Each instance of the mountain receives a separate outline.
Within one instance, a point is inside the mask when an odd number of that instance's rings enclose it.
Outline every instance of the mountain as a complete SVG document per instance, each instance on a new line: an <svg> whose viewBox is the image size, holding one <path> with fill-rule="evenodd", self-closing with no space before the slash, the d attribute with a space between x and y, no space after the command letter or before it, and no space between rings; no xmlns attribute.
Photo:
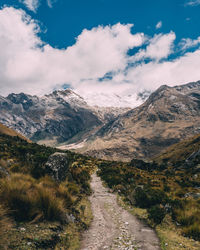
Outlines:
<svg viewBox="0 0 200 250"><path fill-rule="evenodd" d="M46 95L42 97L27 95L23 93L17 94L11 94L5 98L0 96L0 122L17 131L34 141L47 141L53 143L66 141L81 131L90 129L103 123L99 119L91 110L89 110L87 105L83 99L70 90L65 91L55 91L49 95Z"/></svg>
<svg viewBox="0 0 200 250"><path fill-rule="evenodd" d="M180 140L196 134L200 132L200 81L179 86L171 87L164 85L150 95L148 99L143 104L136 108L129 111L103 126L93 137L91 137L87 144L81 151L90 155L101 158L117 160L129 160L135 157L138 158L150 158L156 155L169 146L180 141Z"/></svg>
<svg viewBox="0 0 200 250"><path fill-rule="evenodd" d="M171 146L166 150L159 155L154 158L153 160L159 164L162 164L175 167L176 168L191 169L189 170L193 169L193 172L199 172L200 170L200 134L197 134L196 136L190 137L175 144Z"/></svg>
<svg viewBox="0 0 200 250"><path fill-rule="evenodd" d="M41 97L28 95L23 93L17 94L12 93L6 97L0 96L0 122L10 128L15 130L34 141L50 145L56 145L64 142L83 139L89 135L94 130L105 123L115 118L120 114L130 109L124 108L113 108L111 107L107 108L94 106L96 107L89 106L85 100L79 95L69 89L62 91L55 91L48 95Z"/></svg>
<svg viewBox="0 0 200 250"><path fill-rule="evenodd" d="M149 96L151 92L146 90L143 91L138 93L131 93L133 91L130 91L130 93L123 93L119 94L113 93L106 92L108 93L102 92L104 93L99 92L99 93L94 92L90 93L84 92L82 94L84 98L90 106L107 107L112 107L125 108L129 107L134 108L138 106L144 102Z"/></svg>

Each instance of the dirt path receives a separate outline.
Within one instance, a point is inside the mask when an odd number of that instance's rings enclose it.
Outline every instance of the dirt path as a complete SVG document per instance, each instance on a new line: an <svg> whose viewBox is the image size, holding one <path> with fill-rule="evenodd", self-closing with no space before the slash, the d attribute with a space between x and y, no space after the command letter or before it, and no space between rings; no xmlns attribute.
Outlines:
<svg viewBox="0 0 200 250"><path fill-rule="evenodd" d="M82 250L92 250L107 249L111 250L122 249L127 250L132 249L143 250L156 250L160 249L159 241L154 231L150 228L145 225L135 217L129 213L117 204L116 195L109 193L107 188L103 187L101 180L94 174L92 178L91 186L93 190L93 195L89 198L92 205L93 214L94 218L90 228L83 236L81 247Z"/></svg>

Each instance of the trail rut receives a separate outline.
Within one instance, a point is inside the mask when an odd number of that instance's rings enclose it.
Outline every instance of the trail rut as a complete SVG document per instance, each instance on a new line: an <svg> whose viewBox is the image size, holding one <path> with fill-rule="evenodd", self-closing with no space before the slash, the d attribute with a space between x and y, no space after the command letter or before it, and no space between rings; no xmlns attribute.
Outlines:
<svg viewBox="0 0 200 250"><path fill-rule="evenodd" d="M91 188L92 186L93 193L90 197L94 219L88 231L87 230L83 236L81 244L81 249L84 250L102 250L100 249L115 250L119 249L128 250L134 249L141 250L160 250L160 244L158 239L154 231L124 209L117 204L116 194L109 193L108 189L103 186L100 178L95 173L92 177Z"/></svg>

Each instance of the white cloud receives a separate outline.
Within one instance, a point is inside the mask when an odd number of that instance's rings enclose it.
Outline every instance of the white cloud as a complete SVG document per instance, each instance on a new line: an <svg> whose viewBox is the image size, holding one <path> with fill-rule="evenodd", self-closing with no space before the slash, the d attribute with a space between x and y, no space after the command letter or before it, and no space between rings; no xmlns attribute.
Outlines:
<svg viewBox="0 0 200 250"><path fill-rule="evenodd" d="M198 38L193 40L194 39L186 38L182 39L180 43L179 44L182 49L182 50L186 50L190 48L198 46L200 43L200 35Z"/></svg>
<svg viewBox="0 0 200 250"><path fill-rule="evenodd" d="M192 53L188 53L183 56L172 61L165 61L161 63L150 62L146 64L141 64L134 68L130 68L126 78L128 80L132 83L136 90L137 91L142 85L143 89L154 90L161 85L166 84L172 86L187 83L192 81L196 81L200 79L200 73L198 69L200 62L200 49Z"/></svg>
<svg viewBox="0 0 200 250"><path fill-rule="evenodd" d="M174 31L167 34L157 34L152 37L148 37L141 33L132 34L132 24L123 25L119 23L112 26L99 26L89 30L85 30L78 36L74 45L65 49L55 49L48 44L44 44L39 37L40 30L36 22L26 15L24 11L10 7L6 7L0 11L0 95L6 95L12 92L18 93L22 92L41 95L49 92L65 83L69 84L82 95L95 93L131 95L144 89L150 90L154 90L159 86L163 84L176 85L191 81L195 81L200 79L200 71L198 70L200 63L200 50L196 48L194 52L188 53L186 49L182 51L183 55L173 60L168 59L169 55L173 52L174 41L176 37ZM182 49L190 47L199 42L200 38L193 40L186 39L182 41ZM138 46L139 52L130 56L127 52L131 49ZM133 97L133 102L137 103L135 97ZM104 75L111 75L107 79ZM100 82L98 78L102 78Z"/></svg>
<svg viewBox="0 0 200 250"><path fill-rule="evenodd" d="M34 12L36 12L41 2L41 0L19 0L19 2L23 3L28 9ZM52 8L54 3L58 1L56 0L46 0L46 4L47 4L49 8Z"/></svg>
<svg viewBox="0 0 200 250"><path fill-rule="evenodd" d="M47 0L47 4L49 8L52 8L54 3L58 0Z"/></svg>
<svg viewBox="0 0 200 250"><path fill-rule="evenodd" d="M185 5L186 6L195 6L200 5L200 0L190 0L186 2Z"/></svg>
<svg viewBox="0 0 200 250"><path fill-rule="evenodd" d="M20 0L20 2L22 2L25 6L26 4L26 7L30 10L34 12L36 12L39 5L39 0Z"/></svg>
<svg viewBox="0 0 200 250"><path fill-rule="evenodd" d="M38 36L38 25L33 21L21 10L17 10L13 8L5 8L0 11L0 49L1 57L0 61L1 87L1 93L18 92L22 91L32 93L41 94L49 91L56 86L67 82L71 83L73 87L77 87L81 83L85 82L88 79L96 79L103 76L108 72L113 72L122 70L126 67L127 57L127 51L131 48L139 46L143 43L144 38L144 34L131 34L130 30L133 25L127 25L117 24L113 26L101 26L88 30L83 30L81 34L77 37L76 43L72 46L62 50L52 48L50 45L46 44L41 47L42 43Z"/></svg>
<svg viewBox="0 0 200 250"><path fill-rule="evenodd" d="M156 29L160 29L162 26L162 21L159 21L156 25Z"/></svg>
<svg viewBox="0 0 200 250"><path fill-rule="evenodd" d="M138 53L132 57L132 59L137 61L140 60L147 58L154 59L158 61L164 58L166 58L172 53L173 49L174 41L176 37L175 33L173 32L171 32L167 34L159 34L154 35L154 37L148 40L148 45L144 51L144 49L139 51L139 53Z"/></svg>

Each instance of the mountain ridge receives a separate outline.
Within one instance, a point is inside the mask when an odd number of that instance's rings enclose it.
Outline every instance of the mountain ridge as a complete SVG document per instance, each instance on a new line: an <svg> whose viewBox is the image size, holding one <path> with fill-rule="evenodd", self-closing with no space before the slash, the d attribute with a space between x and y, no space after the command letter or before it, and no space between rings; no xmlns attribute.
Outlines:
<svg viewBox="0 0 200 250"><path fill-rule="evenodd" d="M80 151L90 155L105 159L118 160L129 160L134 157L139 158L149 158L159 153L167 147L183 139L196 134L200 133L200 81L179 86L171 87L164 85L159 88L149 96L149 97L142 105L119 116L119 117L103 126L90 140L86 146Z"/></svg>
<svg viewBox="0 0 200 250"><path fill-rule="evenodd" d="M85 100L80 95L69 89L65 90L57 90L47 95L41 97L29 95L22 93L16 94L12 93L5 97L0 96L0 122L5 125L15 130L34 141L54 146L60 143L66 142L69 140L80 140L85 134L88 135L94 130L108 121L113 119L120 114L130 109L128 108L96 107L89 106Z"/></svg>

